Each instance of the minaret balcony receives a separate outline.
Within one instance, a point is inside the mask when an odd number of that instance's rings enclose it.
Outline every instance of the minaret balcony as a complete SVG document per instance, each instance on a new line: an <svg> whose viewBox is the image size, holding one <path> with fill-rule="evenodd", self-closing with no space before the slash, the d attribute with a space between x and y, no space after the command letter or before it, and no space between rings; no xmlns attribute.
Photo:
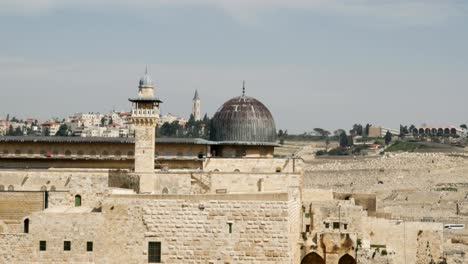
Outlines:
<svg viewBox="0 0 468 264"><path fill-rule="evenodd" d="M133 109L132 112L132 117L145 117L154 118L158 116L160 112L154 109Z"/></svg>

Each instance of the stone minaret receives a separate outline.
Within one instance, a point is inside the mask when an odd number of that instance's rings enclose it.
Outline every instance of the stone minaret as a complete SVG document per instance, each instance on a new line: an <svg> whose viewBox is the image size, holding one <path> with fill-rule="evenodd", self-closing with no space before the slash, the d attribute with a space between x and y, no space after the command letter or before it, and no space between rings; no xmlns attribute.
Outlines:
<svg viewBox="0 0 468 264"><path fill-rule="evenodd" d="M198 92L196 89L195 94L193 100L193 106L192 113L194 117L195 121L200 121L201 119L201 101L198 94Z"/></svg>
<svg viewBox="0 0 468 264"><path fill-rule="evenodd" d="M140 192L153 192L154 188L154 182L155 150L155 132L159 117L159 105L161 101L154 97L154 89L153 82L146 69L145 75L140 79L139 86L138 97L129 99L133 104L132 111L132 118L135 128L135 158L134 169L135 173L140 175Z"/></svg>

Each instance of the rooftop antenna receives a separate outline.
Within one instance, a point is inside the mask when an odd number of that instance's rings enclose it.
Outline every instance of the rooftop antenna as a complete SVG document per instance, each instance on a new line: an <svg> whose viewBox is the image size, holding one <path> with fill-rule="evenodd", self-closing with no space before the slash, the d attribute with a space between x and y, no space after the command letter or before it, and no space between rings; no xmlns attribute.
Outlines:
<svg viewBox="0 0 468 264"><path fill-rule="evenodd" d="M243 87L242 96L245 96L245 80L243 80Z"/></svg>

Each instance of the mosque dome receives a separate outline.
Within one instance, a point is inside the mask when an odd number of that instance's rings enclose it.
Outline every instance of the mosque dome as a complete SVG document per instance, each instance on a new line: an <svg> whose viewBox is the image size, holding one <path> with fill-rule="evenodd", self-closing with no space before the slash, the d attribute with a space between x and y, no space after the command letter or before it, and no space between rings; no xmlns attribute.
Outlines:
<svg viewBox="0 0 468 264"><path fill-rule="evenodd" d="M220 107L212 118L210 138L212 141L216 141L236 143L265 144L276 144L276 128L274 120L271 113L265 105L254 98L243 95L229 100Z"/></svg>

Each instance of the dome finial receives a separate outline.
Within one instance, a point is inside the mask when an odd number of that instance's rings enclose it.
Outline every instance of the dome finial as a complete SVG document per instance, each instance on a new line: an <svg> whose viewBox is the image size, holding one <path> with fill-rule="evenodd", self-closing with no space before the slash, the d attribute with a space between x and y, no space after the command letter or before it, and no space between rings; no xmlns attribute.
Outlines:
<svg viewBox="0 0 468 264"><path fill-rule="evenodd" d="M243 87L242 96L245 96L245 80L243 80Z"/></svg>

